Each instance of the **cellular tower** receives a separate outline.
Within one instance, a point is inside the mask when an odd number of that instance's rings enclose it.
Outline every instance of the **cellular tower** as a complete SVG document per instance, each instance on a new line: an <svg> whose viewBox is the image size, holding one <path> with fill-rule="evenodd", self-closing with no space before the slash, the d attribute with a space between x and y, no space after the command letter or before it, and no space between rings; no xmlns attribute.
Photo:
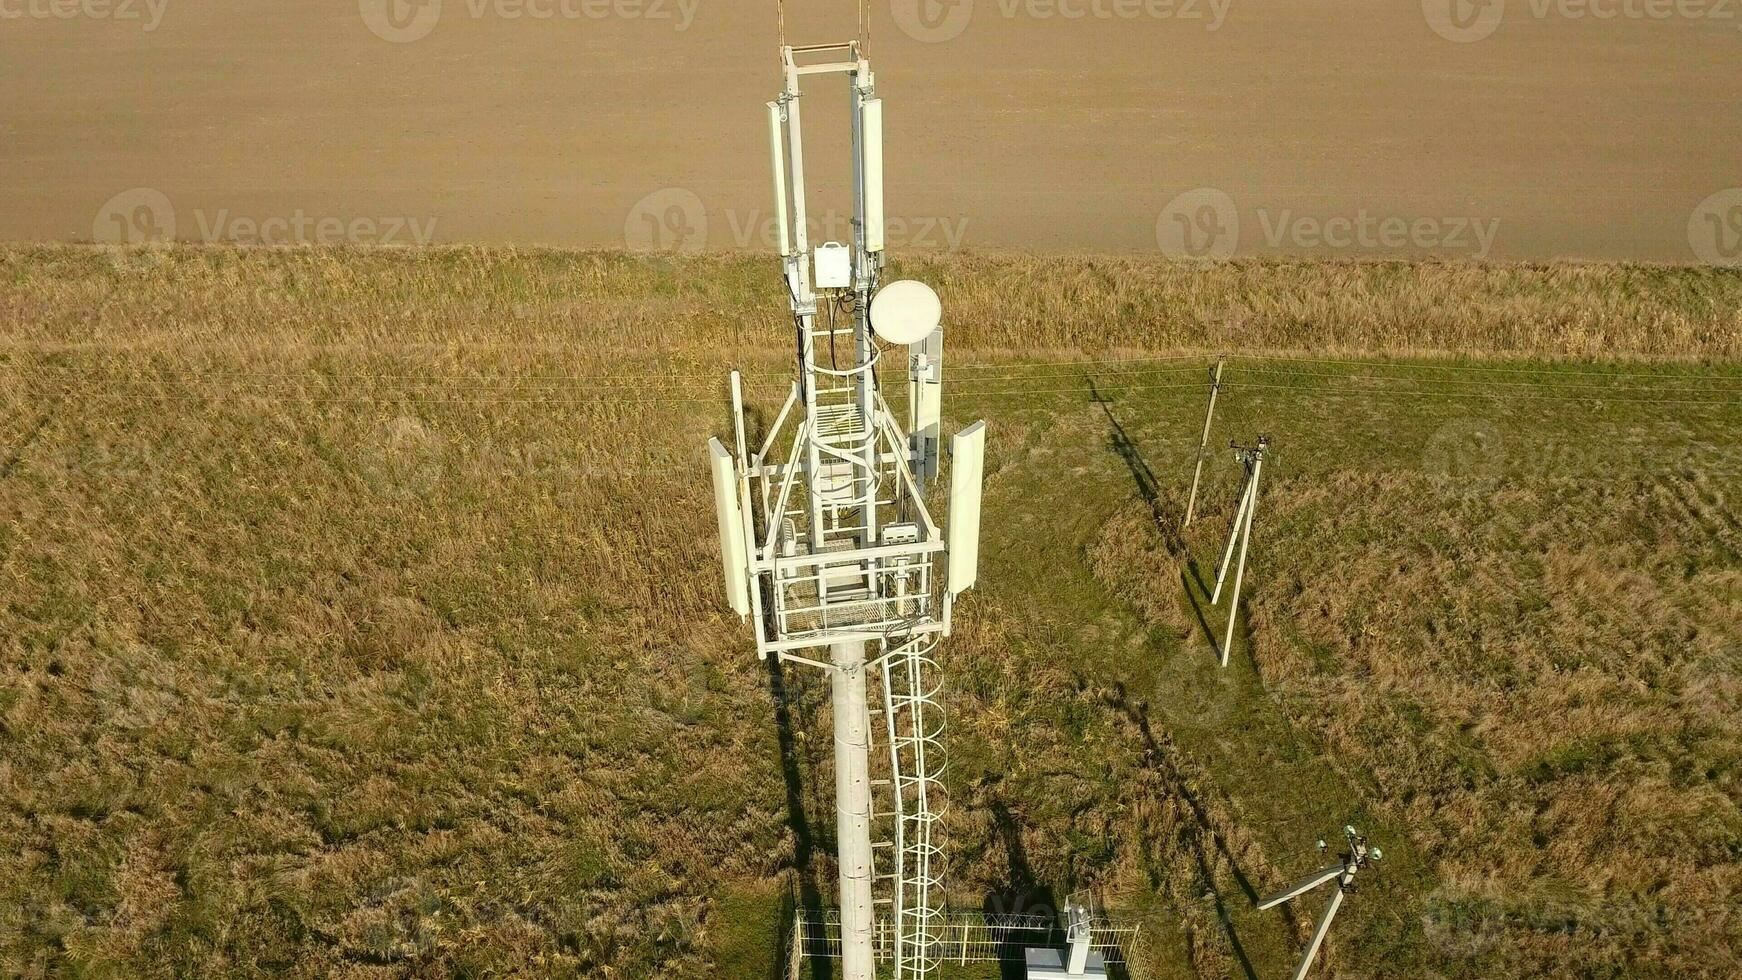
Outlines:
<svg viewBox="0 0 1742 980"><path fill-rule="evenodd" d="M979 421L953 434L947 535L928 512L924 491L939 476L942 362L942 307L932 288L914 281L884 283L883 105L862 42L788 46L782 37L783 89L766 107L781 271L792 319L797 379L758 449L747 445L741 376L731 373L735 449L713 439L709 445L728 598L732 609L752 626L758 653L826 672L832 682L842 975L847 980L875 980L877 953L882 950L900 980L928 977L939 961L942 895L939 840L944 719L939 702L938 645L950 631L952 606L976 579L985 426ZM851 130L852 241L812 243L807 233L806 172L800 107L810 85L821 92L844 80ZM906 417L900 421L885 401L879 381L889 371L907 382ZM872 779L873 741L887 757L887 779Z"/></svg>

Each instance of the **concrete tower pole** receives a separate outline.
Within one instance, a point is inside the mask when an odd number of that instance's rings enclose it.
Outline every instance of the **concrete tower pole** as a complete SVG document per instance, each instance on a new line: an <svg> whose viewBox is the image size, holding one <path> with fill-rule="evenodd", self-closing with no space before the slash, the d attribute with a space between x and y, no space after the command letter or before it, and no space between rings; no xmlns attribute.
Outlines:
<svg viewBox="0 0 1742 980"><path fill-rule="evenodd" d="M840 872L840 889L843 980L876 980L873 946L874 920L869 757L870 741L866 670L866 643L860 641L834 643L830 649L835 667L832 684L836 769L837 843Z"/></svg>

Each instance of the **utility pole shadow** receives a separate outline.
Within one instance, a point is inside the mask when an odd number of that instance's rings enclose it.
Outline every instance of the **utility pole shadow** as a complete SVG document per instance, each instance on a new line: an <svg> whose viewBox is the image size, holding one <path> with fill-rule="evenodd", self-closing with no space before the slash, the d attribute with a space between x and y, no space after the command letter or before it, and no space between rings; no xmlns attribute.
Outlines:
<svg viewBox="0 0 1742 980"><path fill-rule="evenodd" d="M1086 378L1091 394L1091 402L1100 407L1110 424L1109 445L1125 464L1139 495L1149 508L1167 551L1176 559L1185 559L1185 569L1181 575L1181 584L1196 620L1213 653L1220 657L1221 646L1208 622L1199 595L1210 595L1196 558L1190 555L1183 533L1183 511L1177 502L1161 493L1158 479L1112 408L1113 401L1102 395L1092 378Z"/></svg>
<svg viewBox="0 0 1742 980"><path fill-rule="evenodd" d="M1209 594L1198 577L1196 562L1194 558L1188 562L1189 571L1182 571L1180 580L1182 588L1196 620L1213 653L1219 657L1221 653L1220 645L1216 638L1214 631L1207 621L1202 604L1199 600L1199 594Z"/></svg>
<svg viewBox="0 0 1742 980"><path fill-rule="evenodd" d="M1177 557L1184 552L1182 535L1183 513L1177 506L1177 501L1172 501L1162 494L1158 478L1112 409L1113 401L1101 394L1093 378L1085 377L1090 390L1090 402L1099 406L1110 424L1109 445L1125 464L1140 497L1148 507L1170 553Z"/></svg>
<svg viewBox="0 0 1742 980"><path fill-rule="evenodd" d="M1189 838L1200 879L1215 904L1218 919L1229 940L1231 950L1247 980L1257 980L1257 974L1241 941L1225 896L1215 873L1217 856L1227 864L1239 889L1251 903L1256 904L1258 895L1241 868L1225 838L1214 826L1200 799L1191 789L1184 775L1155 736L1149 722L1147 705L1131 701L1124 684L1115 684L1113 692L1107 699L1110 706L1124 714L1137 730L1142 740L1146 762L1187 806L1193 816L1195 825Z"/></svg>

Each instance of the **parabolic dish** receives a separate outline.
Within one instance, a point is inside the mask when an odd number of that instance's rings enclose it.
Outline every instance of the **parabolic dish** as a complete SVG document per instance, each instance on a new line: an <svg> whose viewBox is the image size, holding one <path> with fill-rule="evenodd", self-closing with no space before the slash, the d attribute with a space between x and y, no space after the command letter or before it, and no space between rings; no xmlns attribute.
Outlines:
<svg viewBox="0 0 1742 980"><path fill-rule="evenodd" d="M933 289L924 283L910 280L903 280L888 284L877 292L871 303L870 316L872 326L878 337L892 344L911 345L921 342L940 326L942 317L941 301Z"/></svg>

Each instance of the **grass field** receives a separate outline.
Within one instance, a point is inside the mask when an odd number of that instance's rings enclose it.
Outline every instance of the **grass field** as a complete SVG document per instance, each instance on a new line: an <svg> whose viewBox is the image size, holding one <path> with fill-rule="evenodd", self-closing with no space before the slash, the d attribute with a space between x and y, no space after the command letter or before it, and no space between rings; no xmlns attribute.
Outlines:
<svg viewBox="0 0 1742 980"><path fill-rule="evenodd" d="M794 668L771 674L722 600L702 445L726 429L723 370L743 366L762 412L774 410L786 377L784 309L769 262L551 252L12 249L0 263L0 974L30 976L776 976L786 909L830 890L831 780L826 686ZM1718 976L1742 970L1742 452L1742 273L1642 267L1236 264L972 255L923 259L902 270L937 282L951 312L946 427L990 420L985 565L949 643L950 876L957 905L1025 911L1089 888L1141 932L1131 976L1274 977L1289 968L1319 909L1255 913L1252 898L1313 865L1312 841L1354 821L1388 852L1339 917L1327 963L1343 977ZM1202 586L1230 516L1235 466L1225 449L1211 454L1201 521L1180 527L1212 361L1231 354L1213 444L1275 438L1231 667L1213 665L1227 608L1210 608Z"/></svg>

